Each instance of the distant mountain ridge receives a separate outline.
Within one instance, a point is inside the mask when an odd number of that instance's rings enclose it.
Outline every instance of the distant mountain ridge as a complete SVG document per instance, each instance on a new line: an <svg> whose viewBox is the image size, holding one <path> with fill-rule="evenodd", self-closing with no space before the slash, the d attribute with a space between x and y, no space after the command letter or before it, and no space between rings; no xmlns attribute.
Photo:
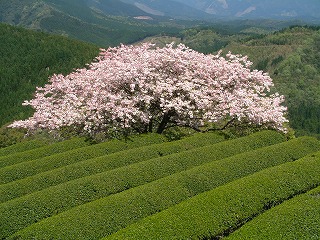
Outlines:
<svg viewBox="0 0 320 240"><path fill-rule="evenodd" d="M254 0L13 0L9 1L0 1L0 21L7 22L15 24L22 21L30 21L30 15L36 16L36 19L31 19L36 26L41 19L50 16L52 11L59 11L81 20L90 18L90 20L96 18L95 20L101 19L107 16L137 17L146 15L152 18L158 19L162 17L174 19L194 20L241 19L279 19L286 20L295 18L300 19L312 20L316 19L320 20L320 0Z"/></svg>
<svg viewBox="0 0 320 240"><path fill-rule="evenodd" d="M121 0L121 1L135 6L144 6L144 8L153 9L154 11L161 12L164 16L179 17L183 16L186 18L209 19L220 18L228 18L232 19L239 18L245 18L254 19L258 18L279 19L283 19L283 20L295 18L311 20L312 19L320 19L320 1L316 0L305 0L303 1L297 0L220 0ZM153 12L144 11L150 14ZM142 7L140 9L144 10Z"/></svg>
<svg viewBox="0 0 320 240"><path fill-rule="evenodd" d="M31 28L64 35L105 46L113 46L122 43L132 43L152 35L178 33L182 27L199 25L212 22L227 21L266 19L287 20L300 19L305 23L320 23L320 0L281 0L205 0L11 0L9 1L0 1L0 22Z"/></svg>
<svg viewBox="0 0 320 240"><path fill-rule="evenodd" d="M177 27L172 25L158 24L162 19L151 22L144 19L143 20L134 18L136 16L142 16L147 14L137 7L117 0L17 0L11 0L9 1L0 1L0 22L9 23L9 24L34 29L67 36L88 42L92 42L101 46L114 46L120 43L130 43L138 41L148 36L163 33L178 32ZM165 22L169 20L164 18Z"/></svg>
<svg viewBox="0 0 320 240"><path fill-rule="evenodd" d="M316 0L303 0L305 1L297 0L238 0L175 0L177 1L186 4L210 14L216 16L232 17L259 18L279 19L296 18L320 18L320 1Z"/></svg>

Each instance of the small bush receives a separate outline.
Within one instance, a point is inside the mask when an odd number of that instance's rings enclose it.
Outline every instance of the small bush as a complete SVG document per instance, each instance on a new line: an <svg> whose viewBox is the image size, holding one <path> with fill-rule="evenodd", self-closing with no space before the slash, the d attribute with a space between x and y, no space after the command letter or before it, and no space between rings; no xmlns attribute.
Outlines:
<svg viewBox="0 0 320 240"><path fill-rule="evenodd" d="M0 149L3 148L16 144L23 141L25 137L26 133L26 130L22 129L17 129L7 128L8 124L6 124L0 127ZM1 113L0 121L0 125L2 125L1 122L3 115L3 111ZM5 110L2 108L1 108L1 110ZM4 103L0 103L0 105L2 104ZM1 25L0 28L1 30Z"/></svg>

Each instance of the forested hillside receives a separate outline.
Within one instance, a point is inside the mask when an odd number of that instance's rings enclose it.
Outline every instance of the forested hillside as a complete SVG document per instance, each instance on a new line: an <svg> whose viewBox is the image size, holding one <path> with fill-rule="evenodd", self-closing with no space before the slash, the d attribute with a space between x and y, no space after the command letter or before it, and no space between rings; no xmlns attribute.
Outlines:
<svg viewBox="0 0 320 240"><path fill-rule="evenodd" d="M180 32L176 22L171 22L167 19L155 19L151 21L138 20L133 17L143 15L144 12L133 6L124 3L120 1L110 0L101 1L71 0L66 1L56 0L12 0L8 1L0 1L0 22L10 23L9 24L62 35L103 46L115 46L121 43L131 43L142 39L148 36L163 33L169 34ZM113 10L114 14L110 14Z"/></svg>
<svg viewBox="0 0 320 240"><path fill-rule="evenodd" d="M31 114L31 110L26 107L22 106L22 102L27 99L31 99L37 86L42 86L48 81L48 77L56 73L61 73L65 74L77 68L84 67L86 63L91 62L98 54L99 48L94 45L69 39L65 37L51 35L44 33L27 30L3 24L0 24L0 40L1 44L0 51L0 88L1 96L0 107L1 111L0 126L15 119L25 118Z"/></svg>
<svg viewBox="0 0 320 240"><path fill-rule="evenodd" d="M319 136L320 132L320 38L320 33L319 28L293 27L268 35L262 35L227 45L224 50L247 55L254 63L255 68L269 72L274 80L277 91L286 96L286 105L288 106L289 118L292 126L296 131L298 135L315 134Z"/></svg>

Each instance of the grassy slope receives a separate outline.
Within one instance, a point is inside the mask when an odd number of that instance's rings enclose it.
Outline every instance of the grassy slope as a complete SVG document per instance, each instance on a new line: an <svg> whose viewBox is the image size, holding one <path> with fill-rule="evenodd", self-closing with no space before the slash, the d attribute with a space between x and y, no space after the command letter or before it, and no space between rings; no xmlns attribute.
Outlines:
<svg viewBox="0 0 320 240"><path fill-rule="evenodd" d="M75 138L67 141L50 144L44 146L40 146L37 148L26 151L14 153L3 156L0 157L0 171L5 171L2 169L6 168L10 168L15 165L18 164L22 164L30 161L34 161L39 158L48 157L52 155L65 152L74 149L90 145L84 139L80 138ZM0 184L6 182L5 177L1 175L2 180L0 180Z"/></svg>
<svg viewBox="0 0 320 240"><path fill-rule="evenodd" d="M44 147L41 149L32 150L27 153L23 152L19 154L19 160L16 156L17 154L6 157L0 158L0 163L10 163L10 165L0 168L0 184L11 182L20 179L45 171L48 171L52 169L87 160L91 158L97 157L108 154L133 148L142 145L147 145L166 141L165 137L157 134L141 136L137 141L112 140L108 142L91 146L87 146L88 144L82 140L80 143L84 142L84 144L74 144L70 139L70 144L68 145L63 142L57 145L61 146L66 151L61 153L52 155L48 150L53 149L57 153L55 145L53 147L49 148Z"/></svg>
<svg viewBox="0 0 320 240"><path fill-rule="evenodd" d="M281 144L235 155L231 157L201 165L197 167L171 175L141 186L83 205L44 221L38 225L30 226L27 235L32 232L31 236L36 236L40 238L61 238L60 232L63 232L71 238L88 238L97 239L107 234L111 234L118 230L143 218L163 210L196 195L250 174L260 170L286 162L312 151L319 149L319 141L315 144L307 141L297 148L298 143L292 144ZM277 158L272 161L268 161L270 151L279 152L287 148L287 150ZM136 181L136 179L128 177L121 177L132 186ZM305 146L311 144L309 150L303 154L301 151ZM95 216L95 224L85 220ZM72 222L67 228L64 228L66 219ZM86 227L86 233L79 234L79 230ZM153 174L152 167L149 175ZM57 222L61 224L52 226ZM102 185L98 182L95 186ZM100 225L102 221L106 225ZM120 182L114 186L121 185ZM290 151L294 155L288 154Z"/></svg>
<svg viewBox="0 0 320 240"><path fill-rule="evenodd" d="M20 152L22 152L34 149L38 147L41 147L47 144L45 141L35 140L31 141L27 141L23 142L10 146L2 148L0 148L0 157Z"/></svg>

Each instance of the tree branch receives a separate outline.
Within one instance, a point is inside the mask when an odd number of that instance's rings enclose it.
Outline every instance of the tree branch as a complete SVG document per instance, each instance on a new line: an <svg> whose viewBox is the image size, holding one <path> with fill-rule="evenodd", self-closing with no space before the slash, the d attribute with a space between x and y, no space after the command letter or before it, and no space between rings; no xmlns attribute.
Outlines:
<svg viewBox="0 0 320 240"><path fill-rule="evenodd" d="M204 132L213 131L224 130L236 120L237 119L233 118L227 122L223 127L219 128L211 128L204 131Z"/></svg>

